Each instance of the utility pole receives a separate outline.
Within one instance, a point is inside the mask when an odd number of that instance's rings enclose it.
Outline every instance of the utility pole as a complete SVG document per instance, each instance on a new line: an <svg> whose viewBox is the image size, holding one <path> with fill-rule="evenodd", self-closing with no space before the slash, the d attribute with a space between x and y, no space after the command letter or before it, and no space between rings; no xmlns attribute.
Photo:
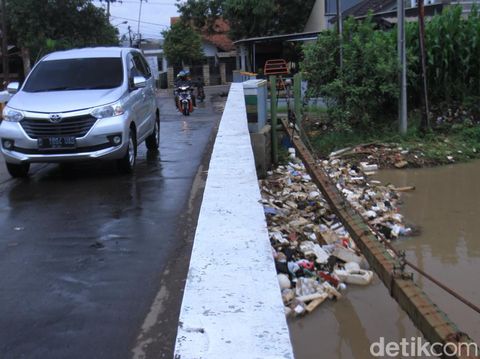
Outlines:
<svg viewBox="0 0 480 359"><path fill-rule="evenodd" d="M137 33L140 34L140 22L141 18L142 4L144 0L140 0L139 14L138 18L138 22Z"/></svg>
<svg viewBox="0 0 480 359"><path fill-rule="evenodd" d="M339 41L339 63L340 71L342 74L343 70L343 47L342 43L343 29L343 18L341 8L341 0L336 0L337 20L337 30Z"/></svg>
<svg viewBox="0 0 480 359"><path fill-rule="evenodd" d="M110 20L110 3L113 2L118 1L116 0L100 0L100 2L106 2L107 6L106 15L107 15L107 19Z"/></svg>
<svg viewBox="0 0 480 359"><path fill-rule="evenodd" d="M422 110L421 129L424 131L430 128L429 113L428 91L427 82L426 60L425 45L425 34L424 11L424 0L418 0L418 12L419 34L420 55L422 70L422 76L423 94L422 99L423 105Z"/></svg>
<svg viewBox="0 0 480 359"><path fill-rule="evenodd" d="M3 82L5 87L9 81L9 72L8 49L8 44L7 33L6 18L7 20L6 11L6 0L2 0L1 6L1 10L2 32L2 56Z"/></svg>
<svg viewBox="0 0 480 359"><path fill-rule="evenodd" d="M397 49L400 68L399 75L400 90L399 103L399 130L402 135L406 134L407 130L407 96L406 65L406 55L405 32L405 5L404 0L397 0Z"/></svg>
<svg viewBox="0 0 480 359"><path fill-rule="evenodd" d="M131 27L129 24L128 26L129 42L131 48L132 46L132 38L131 31Z"/></svg>

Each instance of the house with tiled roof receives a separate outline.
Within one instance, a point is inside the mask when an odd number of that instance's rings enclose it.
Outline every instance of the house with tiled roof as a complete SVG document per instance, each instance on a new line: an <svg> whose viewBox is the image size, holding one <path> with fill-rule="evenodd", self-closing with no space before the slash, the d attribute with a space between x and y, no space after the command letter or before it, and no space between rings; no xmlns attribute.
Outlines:
<svg viewBox="0 0 480 359"><path fill-rule="evenodd" d="M342 12L342 18L345 19L350 16L356 19L361 20L367 16L370 11L373 15L373 20L386 26L393 26L397 21L397 0L362 0L357 4ZM462 6L464 14L468 14L471 10L475 0L424 0L424 9L426 17L430 17L442 12L444 7L452 5L458 5ZM406 21L417 21L418 15L417 0L404 0L406 3L406 8L405 13ZM329 26L333 26L337 22L337 17L333 16L329 21Z"/></svg>
<svg viewBox="0 0 480 359"><path fill-rule="evenodd" d="M236 55L237 57L236 47L228 36L230 28L229 24L224 19L217 19L212 26L197 30L201 37L203 52L205 56L205 63L192 65L189 69L194 78L201 77L206 85L213 85L224 84L232 81L233 71L236 67ZM172 17L170 21L172 25L181 20L179 17ZM173 68L173 73L170 77L173 79L174 74L181 70Z"/></svg>

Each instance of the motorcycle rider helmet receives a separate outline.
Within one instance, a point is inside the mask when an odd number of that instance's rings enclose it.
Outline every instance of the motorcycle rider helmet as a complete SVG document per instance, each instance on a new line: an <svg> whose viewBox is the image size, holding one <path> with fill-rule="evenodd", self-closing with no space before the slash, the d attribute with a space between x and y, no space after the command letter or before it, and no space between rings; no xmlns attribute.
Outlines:
<svg viewBox="0 0 480 359"><path fill-rule="evenodd" d="M186 71L182 71L184 70L180 71L177 75L177 79L181 80L185 80L187 79L187 75Z"/></svg>

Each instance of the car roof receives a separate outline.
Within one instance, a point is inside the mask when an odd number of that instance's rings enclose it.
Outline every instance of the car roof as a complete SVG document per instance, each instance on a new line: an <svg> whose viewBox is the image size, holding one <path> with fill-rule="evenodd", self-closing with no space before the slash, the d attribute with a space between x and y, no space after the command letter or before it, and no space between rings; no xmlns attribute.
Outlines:
<svg viewBox="0 0 480 359"><path fill-rule="evenodd" d="M43 60L45 61L66 59L83 58L121 57L123 53L130 51L138 51L138 49L134 49L121 47L91 47L89 48L84 48L74 49L62 51L58 51L47 55Z"/></svg>

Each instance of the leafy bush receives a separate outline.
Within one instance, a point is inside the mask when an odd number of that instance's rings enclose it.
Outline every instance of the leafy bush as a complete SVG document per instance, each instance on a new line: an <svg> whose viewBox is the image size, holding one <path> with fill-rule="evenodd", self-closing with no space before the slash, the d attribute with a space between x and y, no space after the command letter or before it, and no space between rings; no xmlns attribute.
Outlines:
<svg viewBox="0 0 480 359"><path fill-rule="evenodd" d="M370 18L363 22L356 22L350 18L344 23L343 62L343 69L341 73L337 62L338 54L338 38L336 32L330 31L321 34L317 43L305 46L305 58L302 64L302 69L310 83L311 95L315 95L325 97L332 119L337 126L346 128L350 127L366 129L373 125L384 123L388 118L388 114L396 107L397 89L396 83L397 75L397 63L394 54L396 49L395 38L390 32L376 31Z"/></svg>
<svg viewBox="0 0 480 359"><path fill-rule="evenodd" d="M345 21L343 39L343 72L340 72L338 61L339 56L338 35L333 31L325 31L319 37L316 43L305 45L304 50L305 57L301 67L310 85L310 95L324 97L335 128L368 130L373 126L389 127L396 120L399 88L398 83L398 68L396 42L397 30L376 30L370 14L364 22L356 22L351 18ZM480 14L475 5L468 17L463 17L461 6L449 6L439 15L435 16L426 22L426 36L427 76L429 99L433 106L454 101L464 103L473 97L478 99L480 95ZM418 107L422 92L421 69L419 58L418 23L414 22L406 25L407 60L408 66L407 72L409 103L409 108Z"/></svg>

